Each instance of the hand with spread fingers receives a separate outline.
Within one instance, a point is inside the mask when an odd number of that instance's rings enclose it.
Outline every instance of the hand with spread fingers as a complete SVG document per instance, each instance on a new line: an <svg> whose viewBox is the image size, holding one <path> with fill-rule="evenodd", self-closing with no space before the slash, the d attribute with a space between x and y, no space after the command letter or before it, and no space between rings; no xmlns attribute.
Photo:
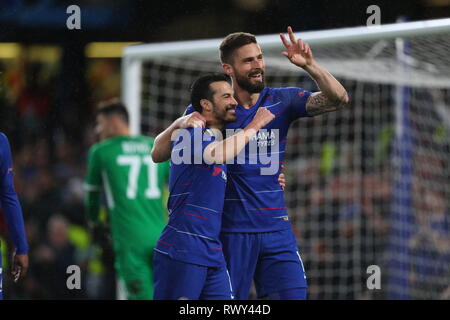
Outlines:
<svg viewBox="0 0 450 320"><path fill-rule="evenodd" d="M282 55L286 56L293 64L303 68L312 65L314 61L313 55L310 46L306 43L300 38L296 41L293 31L291 27L288 27L287 29L290 41L287 40L283 34L280 34L280 37L287 51L283 51Z"/></svg>

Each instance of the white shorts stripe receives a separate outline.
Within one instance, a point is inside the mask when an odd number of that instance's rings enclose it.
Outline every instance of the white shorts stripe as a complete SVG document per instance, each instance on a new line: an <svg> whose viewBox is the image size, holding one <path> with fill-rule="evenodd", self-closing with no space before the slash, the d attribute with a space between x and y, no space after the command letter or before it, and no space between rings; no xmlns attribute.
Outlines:
<svg viewBox="0 0 450 320"><path fill-rule="evenodd" d="M191 204L186 204L187 206L191 206L207 210L212 211L216 213L218 213L218 211L208 208L204 207Z"/></svg>
<svg viewBox="0 0 450 320"><path fill-rule="evenodd" d="M170 195L170 197L174 197L182 195L190 194L190 192L186 192L188 193L182 193L178 194Z"/></svg>
<svg viewBox="0 0 450 320"><path fill-rule="evenodd" d="M167 225L167 227L169 227L175 230L176 232L190 235L199 237L214 241L216 239L213 239L209 237L197 234L184 231L179 230L176 228L170 225Z"/></svg>
<svg viewBox="0 0 450 320"><path fill-rule="evenodd" d="M231 295L231 299L233 299L234 301L233 289L230 276L228 271L226 268L226 270L228 277L230 289Z"/></svg>
<svg viewBox="0 0 450 320"><path fill-rule="evenodd" d="M298 251L296 251L300 262L302 267L302 269L304 273L304 277L306 280L306 273L301 257Z"/></svg>
<svg viewBox="0 0 450 320"><path fill-rule="evenodd" d="M163 254L168 255L168 253L160 250L156 248L154 248L154 250Z"/></svg>

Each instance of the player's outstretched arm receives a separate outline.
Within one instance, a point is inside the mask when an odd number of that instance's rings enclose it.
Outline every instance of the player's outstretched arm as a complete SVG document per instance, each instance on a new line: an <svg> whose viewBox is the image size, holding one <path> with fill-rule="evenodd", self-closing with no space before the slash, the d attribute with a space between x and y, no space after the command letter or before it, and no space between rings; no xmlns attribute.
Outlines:
<svg viewBox="0 0 450 320"><path fill-rule="evenodd" d="M287 50L281 53L288 58L290 62L308 72L315 81L321 91L314 93L309 97L306 105L306 109L309 116L313 116L339 109L346 105L349 101L348 95L344 87L326 70L315 61L310 46L306 43L303 42L301 38L295 40L295 37L291 27L288 27L289 42L282 33L280 36L281 40L286 49Z"/></svg>
<svg viewBox="0 0 450 320"><path fill-rule="evenodd" d="M204 153L204 160L208 163L215 163L219 164L224 163L236 157L250 140L258 131L274 119L275 117L266 107L260 107L257 111L252 121L242 130L230 137L219 142L213 142L206 147Z"/></svg>
<svg viewBox="0 0 450 320"><path fill-rule="evenodd" d="M205 127L206 120L201 114L197 112L192 113L181 117L177 119L167 128L156 137L154 143L151 153L152 160L156 163L165 161L170 159L171 153L171 139L172 135L175 130L180 129L192 127Z"/></svg>

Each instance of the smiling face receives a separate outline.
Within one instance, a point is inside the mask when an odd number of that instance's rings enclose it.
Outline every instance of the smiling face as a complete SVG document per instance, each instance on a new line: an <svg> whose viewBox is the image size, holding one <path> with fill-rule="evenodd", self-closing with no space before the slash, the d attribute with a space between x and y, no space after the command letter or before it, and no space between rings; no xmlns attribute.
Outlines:
<svg viewBox="0 0 450 320"><path fill-rule="evenodd" d="M265 88L265 79L264 75L265 65L261 49L257 43L250 43L239 48L234 51L231 64L224 64L224 69L226 73L233 77L233 79L239 87L251 93L259 93Z"/></svg>
<svg viewBox="0 0 450 320"><path fill-rule="evenodd" d="M212 104L212 114L216 121L221 122L232 122L236 120L236 107L238 104L234 97L234 93L233 89L229 83L224 81L218 81L210 84L210 89L213 93L212 97L212 101L207 100Z"/></svg>

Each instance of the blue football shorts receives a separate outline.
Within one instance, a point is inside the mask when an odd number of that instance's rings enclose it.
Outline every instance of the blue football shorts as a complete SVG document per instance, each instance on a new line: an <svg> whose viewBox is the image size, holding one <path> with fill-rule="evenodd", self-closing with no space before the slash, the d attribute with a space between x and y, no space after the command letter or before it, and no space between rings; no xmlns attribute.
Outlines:
<svg viewBox="0 0 450 320"><path fill-rule="evenodd" d="M227 262L227 268L230 274L235 299L240 300L248 299L252 281L254 280L258 298L269 297L289 289L300 288L307 288L307 280L302 260L299 252L294 234L290 229L280 231L257 233L221 233L221 239L224 256ZM299 295L298 299L302 299L305 295Z"/></svg>
<svg viewBox="0 0 450 320"><path fill-rule="evenodd" d="M175 260L164 254L155 251L154 256L154 300L229 300L233 299L233 291L230 280L230 277L225 265L218 267L211 267L193 264Z"/></svg>

